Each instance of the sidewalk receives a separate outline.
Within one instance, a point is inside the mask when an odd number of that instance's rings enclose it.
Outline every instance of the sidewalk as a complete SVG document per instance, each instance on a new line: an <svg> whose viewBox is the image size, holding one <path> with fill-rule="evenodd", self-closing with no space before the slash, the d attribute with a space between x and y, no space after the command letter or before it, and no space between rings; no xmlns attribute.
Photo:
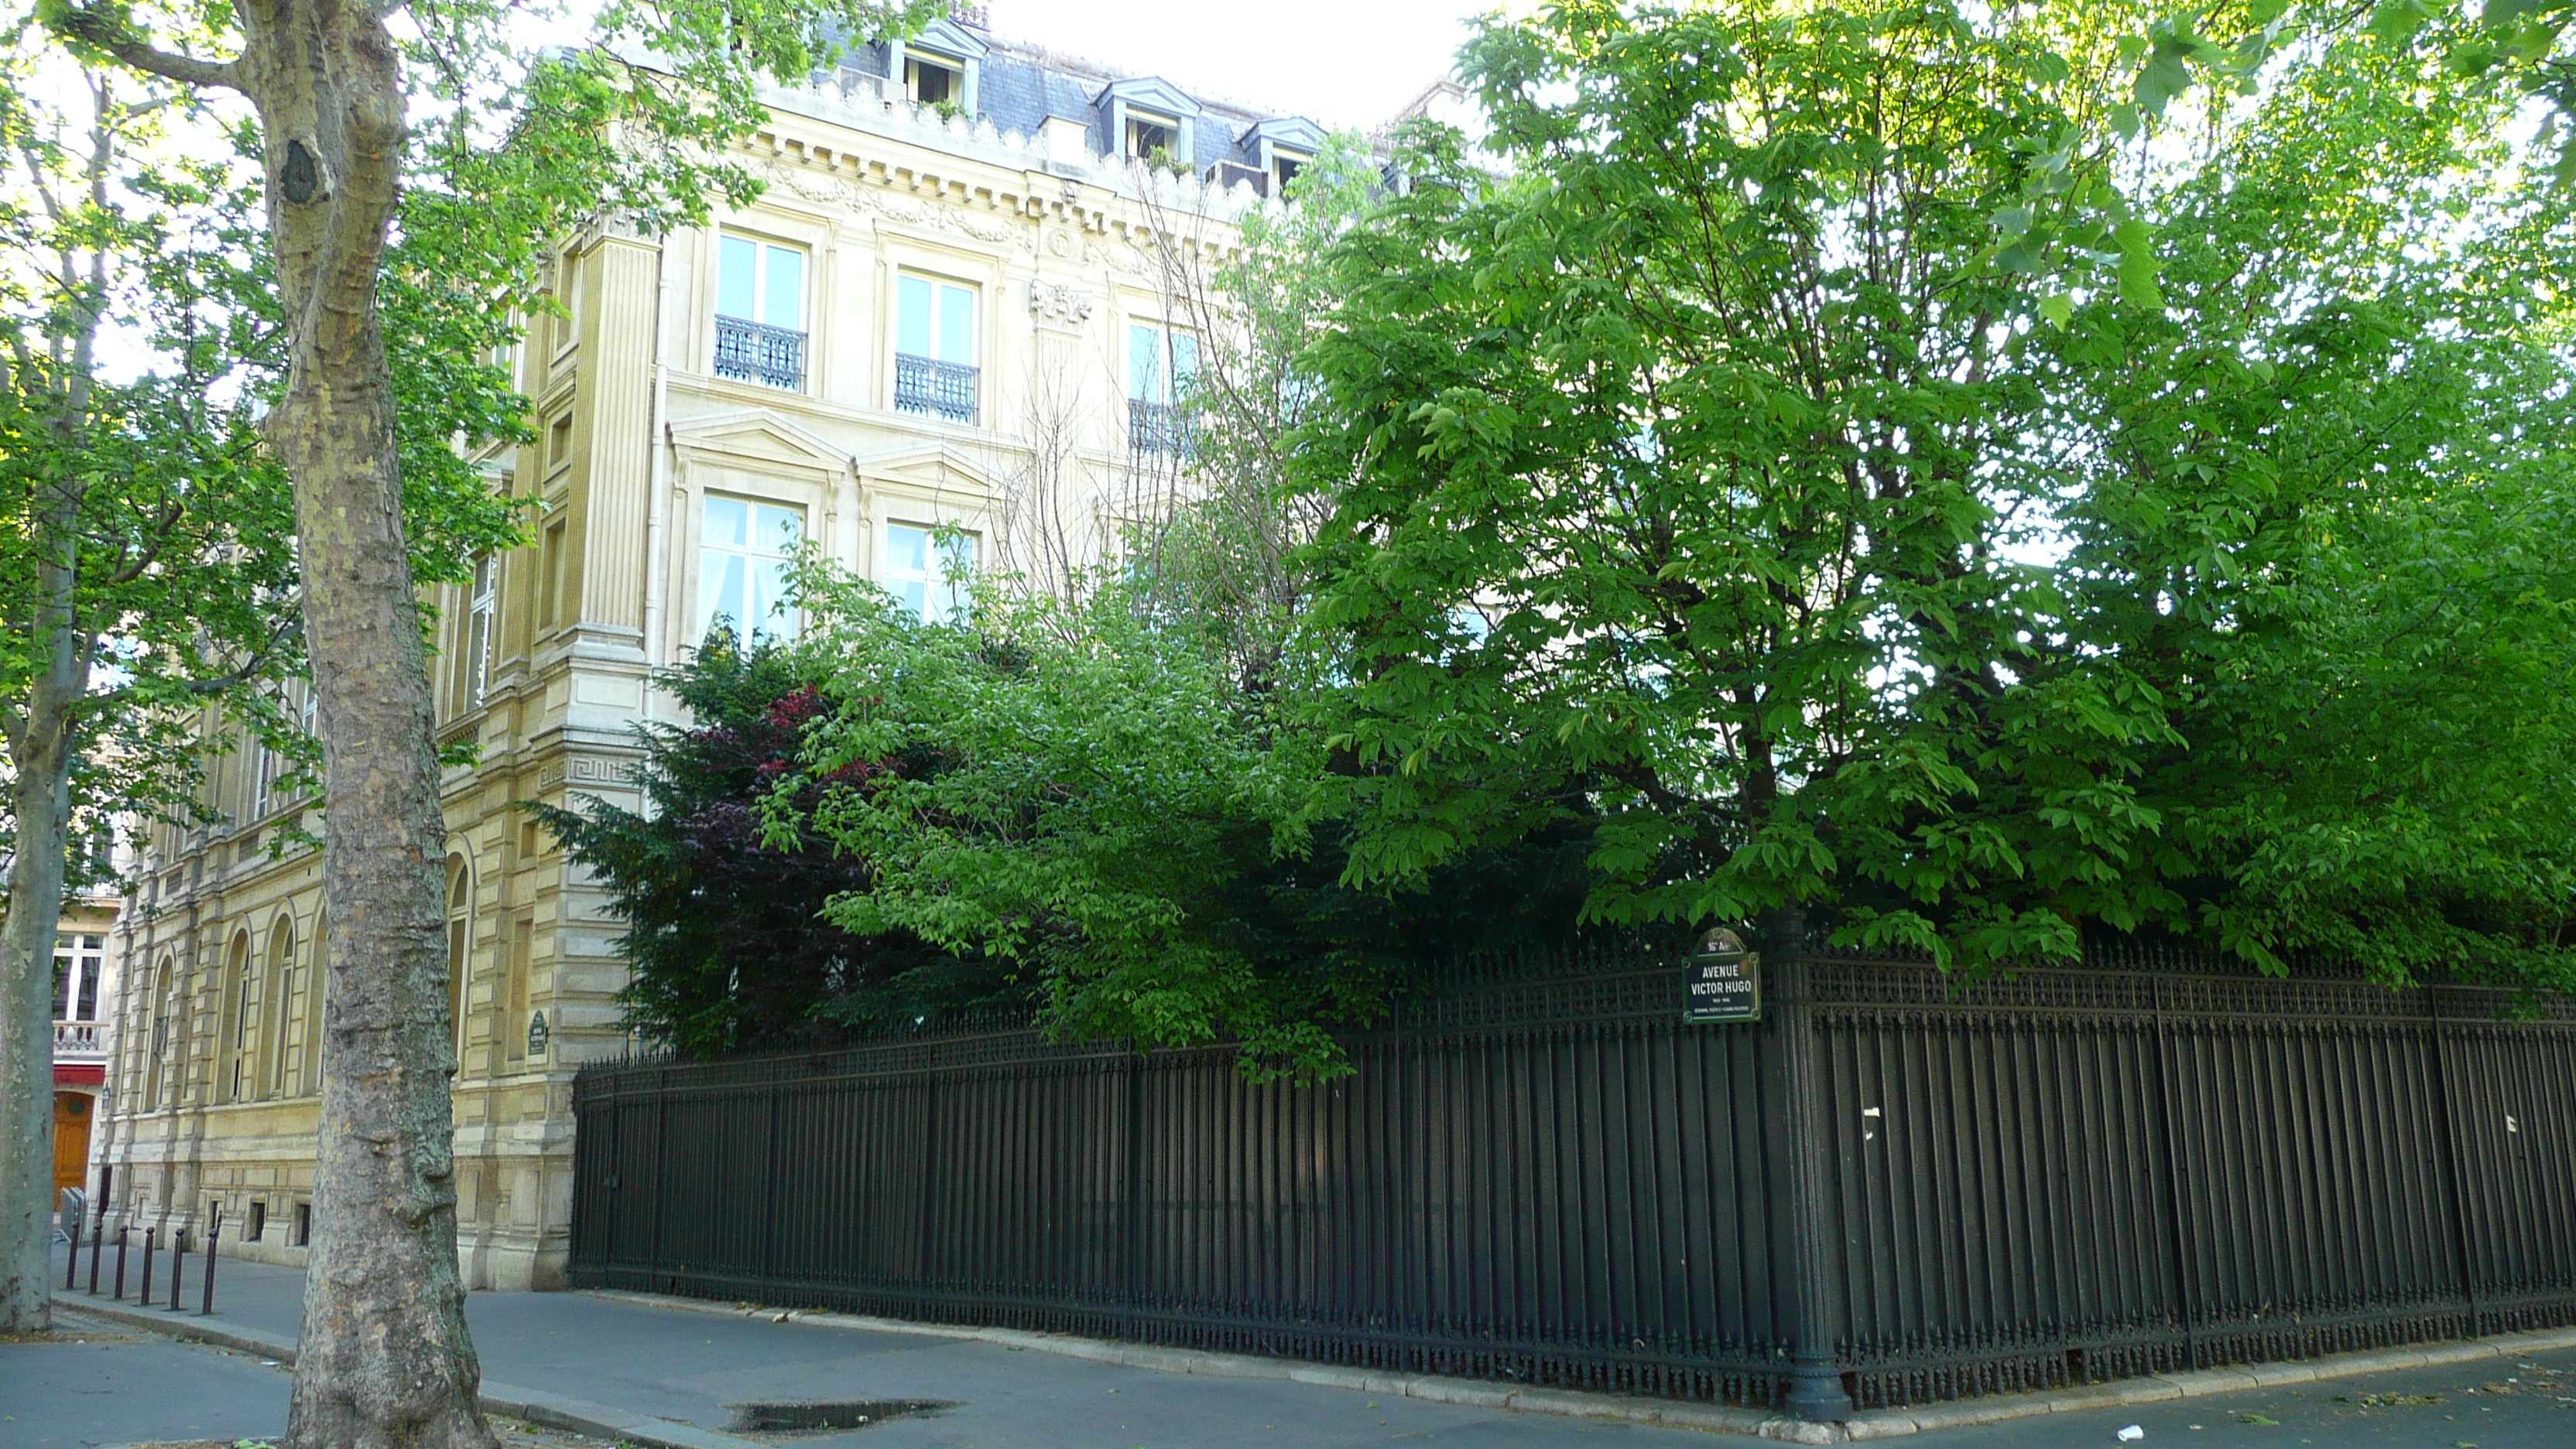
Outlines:
<svg viewBox="0 0 2576 1449"><path fill-rule="evenodd" d="M863 1400L937 1400L955 1407L846 1433L795 1436L796 1449L903 1449L907 1446L975 1446L979 1449L1102 1449L1200 1445L1355 1446L1403 1442L1541 1449L1602 1443L1704 1449L1711 1441L1694 1432L1430 1403L1302 1383L1170 1374L969 1340L845 1329L657 1307L585 1293L481 1294L469 1297L468 1315L490 1395L556 1395L694 1430L670 1438L709 1449L747 1449L754 1442L725 1432L735 1404ZM148 1310L175 1329L201 1325L288 1341L300 1319L301 1272L226 1258L218 1271L218 1315L206 1320L195 1315L203 1259L190 1257L184 1315ZM94 1301L77 1292L57 1301L74 1310ZM167 1304L166 1256L154 1275ZM7 1359L0 1356L0 1396L7 1393ZM277 1370L281 1420L285 1379Z"/></svg>
<svg viewBox="0 0 2576 1449"><path fill-rule="evenodd" d="M840 1449L952 1446L988 1449L1129 1449L1209 1445L1354 1446L1414 1441L1520 1449L1612 1442L1641 1449L1713 1443L1690 1429L1564 1415L1565 1411L1655 1408L1603 1397L1524 1392L1555 1400L1547 1414L1409 1398L1394 1380L1359 1388L1226 1373L1289 1373L1330 1380L1337 1371L1022 1334L1002 1343L957 1337L956 1330L856 1326L830 1315L781 1323L698 1302L591 1293L473 1294L467 1306L490 1400L533 1408L542 1423L549 1403L609 1419L632 1441L675 1449L749 1449L754 1442ZM1920 1449L2010 1449L2113 1444L2122 1426L2141 1425L2147 1446L2401 1446L2539 1449L2576 1443L2576 1334L2505 1345L2431 1347L2429 1354L2483 1353L2471 1361L2391 1367L2356 1377L2316 1379L2310 1366L2284 1365L2192 1377L2245 1388L2188 1397L2152 1381L1938 1407L1920 1416L1875 1415L1854 1426L1863 1437L1901 1436ZM227 1258L219 1268L218 1316L195 1315L203 1259L190 1258L185 1314L135 1310L131 1293L119 1314L178 1330L209 1327L246 1347L289 1345L300 1317L301 1273ZM944 1400L940 1410L848 1432L755 1441L732 1432L736 1404L814 1401ZM283 1423L285 1371L231 1358L220 1372L274 1375L275 1419ZM15 1425L0 1424L0 1445L44 1449L118 1439L18 1438ZM0 1346L0 1400L13 1415L24 1375ZM1671 1412L1719 1428L1730 1414L1749 1430L1756 1416L1673 1404ZM1434 1382L1500 1403L1511 1386ZM276 1432L266 1420L190 1437ZM1170 1372L1046 1349L1170 1364ZM68 1309L106 1305L77 1293L58 1300ZM2028 1415L2000 1422L1968 1422L2001 1410ZM173 1354L214 1354L166 1345L134 1345ZM2115 1401L2170 1390L2165 1402ZM2377 1360L2398 1365L2427 1355L2398 1353ZM166 1305L166 1257L155 1274Z"/></svg>

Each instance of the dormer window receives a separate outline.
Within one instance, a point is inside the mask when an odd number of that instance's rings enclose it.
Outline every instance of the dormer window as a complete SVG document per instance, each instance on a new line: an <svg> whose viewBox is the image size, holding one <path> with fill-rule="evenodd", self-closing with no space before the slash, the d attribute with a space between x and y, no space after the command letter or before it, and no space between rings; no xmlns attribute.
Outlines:
<svg viewBox="0 0 2576 1449"><path fill-rule="evenodd" d="M935 107L947 114L977 115L980 65L989 48L984 41L949 18L932 22L916 38L888 40L885 45L885 81L889 90L900 84L902 94L918 106Z"/></svg>
<svg viewBox="0 0 2576 1449"><path fill-rule="evenodd" d="M1312 162L1325 137L1316 123L1297 117L1272 117L1256 123L1241 139L1242 153L1261 189L1270 196L1282 196L1287 186Z"/></svg>
<svg viewBox="0 0 2576 1449"><path fill-rule="evenodd" d="M930 106L963 104L964 72L962 65L937 56L908 52L905 58L905 81L908 94L915 103Z"/></svg>
<svg viewBox="0 0 2576 1449"><path fill-rule="evenodd" d="M1140 159L1149 159L1159 152L1177 156L1179 127L1174 118L1129 110L1126 114L1126 131L1123 143L1123 154Z"/></svg>
<svg viewBox="0 0 2576 1449"><path fill-rule="evenodd" d="M1135 77L1111 82L1098 97L1100 132L1120 156L1194 173L1200 150L1198 128L1203 119L1200 105L1184 91L1157 77Z"/></svg>

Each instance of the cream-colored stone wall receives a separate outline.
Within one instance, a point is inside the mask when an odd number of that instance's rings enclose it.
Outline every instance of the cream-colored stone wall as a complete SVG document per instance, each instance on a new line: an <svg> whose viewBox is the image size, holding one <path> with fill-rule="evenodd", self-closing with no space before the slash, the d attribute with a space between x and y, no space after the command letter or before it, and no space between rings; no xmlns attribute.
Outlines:
<svg viewBox="0 0 2576 1449"><path fill-rule="evenodd" d="M439 588L441 742L475 744L478 763L447 770L444 785L465 952L454 1107L461 1263L471 1287L560 1287L570 1242L573 1072L629 1049L614 997L625 979L604 897L517 806L594 795L632 807L633 726L678 712L650 680L696 642L704 501L710 492L801 509L806 534L856 570L883 578L888 526L954 524L977 535L985 564L1049 575L1100 559L1122 521L1146 516L1170 496L1169 460L1127 452L1125 358L1128 321L1173 322L1172 279L1219 256L1252 192L1214 193L1113 160L919 111L865 79L842 91L772 94L773 124L743 149L768 189L752 208L659 240L598 228L561 258L559 292L570 318L540 318L516 358L537 442L487 460L497 482L532 503L529 545L500 559L488 677L479 703L466 695L467 592ZM123 991L101 1160L116 1166L111 1225L202 1228L220 1205L227 1251L297 1263L312 1176L319 1037L319 859L309 844L277 845L281 823L320 821L298 801L251 818L255 751L212 757L208 797L232 823L157 836L118 934ZM805 376L793 389L714 375L717 235L726 231L804 249ZM894 406L895 288L908 273L974 288L978 417L968 425ZM255 1203L265 1231L245 1234Z"/></svg>

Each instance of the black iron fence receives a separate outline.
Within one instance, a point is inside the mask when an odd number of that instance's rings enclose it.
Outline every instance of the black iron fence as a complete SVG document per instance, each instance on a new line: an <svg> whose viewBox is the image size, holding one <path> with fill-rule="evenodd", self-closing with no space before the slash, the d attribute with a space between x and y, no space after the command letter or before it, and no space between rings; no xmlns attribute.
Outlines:
<svg viewBox="0 0 2576 1449"><path fill-rule="evenodd" d="M1356 1073L1323 1086L1248 1085L1226 1051L1138 1055L1010 1030L962 1031L763 1060L593 1066L578 1078L575 1283L1055 1330L1421 1371L1788 1406L1811 1414L2576 1321L2576 1010L2477 990L2207 974L2183 968L2047 970L1965 988L1923 965L1824 958L1773 965L1761 1024L1684 1026L1680 968L1633 959L1442 988L1347 1042Z"/></svg>

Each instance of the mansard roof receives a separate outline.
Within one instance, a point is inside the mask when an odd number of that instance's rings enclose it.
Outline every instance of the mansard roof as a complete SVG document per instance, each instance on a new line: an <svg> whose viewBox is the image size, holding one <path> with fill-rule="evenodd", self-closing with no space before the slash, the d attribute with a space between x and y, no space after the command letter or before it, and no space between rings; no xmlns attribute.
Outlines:
<svg viewBox="0 0 2576 1449"><path fill-rule="evenodd" d="M1323 129L1310 120L1192 90L1163 77L1130 75L1091 61L993 37L972 21L940 21L906 48L975 62L975 111L999 130L1037 136L1050 118L1075 122L1086 128L1094 154L1115 154L1119 139L1109 133L1113 100L1150 112L1190 119L1191 162L1202 172L1222 162L1259 164L1260 141L1308 152L1321 143ZM843 69L894 80L893 47L878 43L858 50L843 60Z"/></svg>

